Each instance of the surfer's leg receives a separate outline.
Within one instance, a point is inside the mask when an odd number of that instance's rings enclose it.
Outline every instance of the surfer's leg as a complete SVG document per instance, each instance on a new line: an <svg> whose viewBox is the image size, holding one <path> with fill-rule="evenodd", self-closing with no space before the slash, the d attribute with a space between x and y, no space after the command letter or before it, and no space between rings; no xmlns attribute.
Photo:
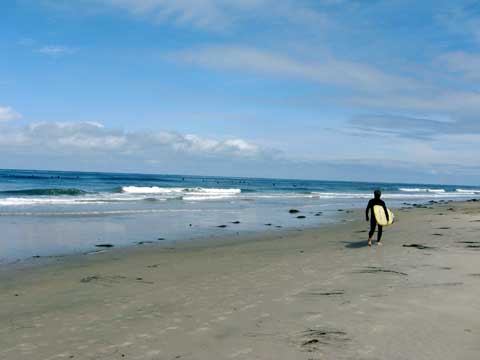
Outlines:
<svg viewBox="0 0 480 360"><path fill-rule="evenodd" d="M372 217L370 221L370 228L368 240L368 246L371 246L371 243L373 235L375 231L376 224L376 220Z"/></svg>
<svg viewBox="0 0 480 360"><path fill-rule="evenodd" d="M383 231L383 226L378 225L377 243L380 244L381 242L382 235Z"/></svg>

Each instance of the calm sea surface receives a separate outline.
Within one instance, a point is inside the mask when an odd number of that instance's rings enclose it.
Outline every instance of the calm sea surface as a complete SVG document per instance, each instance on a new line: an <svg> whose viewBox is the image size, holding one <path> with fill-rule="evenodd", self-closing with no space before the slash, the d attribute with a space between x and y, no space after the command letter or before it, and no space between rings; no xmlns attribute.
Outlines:
<svg viewBox="0 0 480 360"><path fill-rule="evenodd" d="M139 242L165 242L271 229L320 225L335 221L340 210L364 207L374 189L381 188L384 199L391 208L405 203L417 203L445 199L459 200L480 197L480 187L443 185L299 180L132 174L10 170L0 170L0 263L7 263L37 255L44 256L93 251L97 249L95 245L107 243L117 246L133 245ZM288 210L294 208L300 210L300 214L290 214ZM302 214L306 219L297 219Z"/></svg>

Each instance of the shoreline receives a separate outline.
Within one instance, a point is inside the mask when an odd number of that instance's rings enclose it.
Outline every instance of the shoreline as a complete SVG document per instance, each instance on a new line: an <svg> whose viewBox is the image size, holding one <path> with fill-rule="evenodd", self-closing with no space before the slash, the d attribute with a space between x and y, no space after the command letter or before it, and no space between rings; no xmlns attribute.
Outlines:
<svg viewBox="0 0 480 360"><path fill-rule="evenodd" d="M71 256L39 268L3 272L0 281L0 357L8 360L73 358L180 359L234 358L239 359L410 359L476 359L480 353L478 341L480 308L477 301L480 291L479 241L476 237L480 223L479 203L452 202L425 208L396 209L396 225L384 230L384 247L366 248L368 226L361 210L351 214L355 221L326 225L319 229L291 230L178 244L172 247L147 246L118 249L92 256Z"/></svg>

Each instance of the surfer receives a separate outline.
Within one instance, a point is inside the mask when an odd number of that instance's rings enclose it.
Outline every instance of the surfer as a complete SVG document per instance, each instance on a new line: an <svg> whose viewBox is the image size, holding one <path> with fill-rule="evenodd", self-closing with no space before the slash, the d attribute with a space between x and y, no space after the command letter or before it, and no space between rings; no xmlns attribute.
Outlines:
<svg viewBox="0 0 480 360"><path fill-rule="evenodd" d="M367 223L370 219L370 228L368 242L368 246L371 246L373 234L374 234L377 223L375 216L373 212L373 208L375 205L379 205L383 207L388 221L389 219L389 213L386 206L384 201L380 199L381 195L381 190L375 190L373 199L369 200L366 210L366 219ZM382 244L381 241L383 226L379 225L378 226L377 244L380 245Z"/></svg>

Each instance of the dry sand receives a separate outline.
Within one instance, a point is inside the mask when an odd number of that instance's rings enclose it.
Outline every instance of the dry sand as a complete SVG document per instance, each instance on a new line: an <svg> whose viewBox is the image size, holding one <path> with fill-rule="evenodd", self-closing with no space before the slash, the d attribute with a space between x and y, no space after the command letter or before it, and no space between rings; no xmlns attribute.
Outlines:
<svg viewBox="0 0 480 360"><path fill-rule="evenodd" d="M147 246L117 250L97 255L65 257L53 264L33 268L2 270L0 276L0 360L91 359L443 359L480 359L480 202L438 204L432 209L396 210L397 224L385 230L383 247L366 247L366 223L361 212L354 212L355 221L313 230L276 232L241 238L233 238L171 246ZM412 244L427 248L403 247Z"/></svg>

